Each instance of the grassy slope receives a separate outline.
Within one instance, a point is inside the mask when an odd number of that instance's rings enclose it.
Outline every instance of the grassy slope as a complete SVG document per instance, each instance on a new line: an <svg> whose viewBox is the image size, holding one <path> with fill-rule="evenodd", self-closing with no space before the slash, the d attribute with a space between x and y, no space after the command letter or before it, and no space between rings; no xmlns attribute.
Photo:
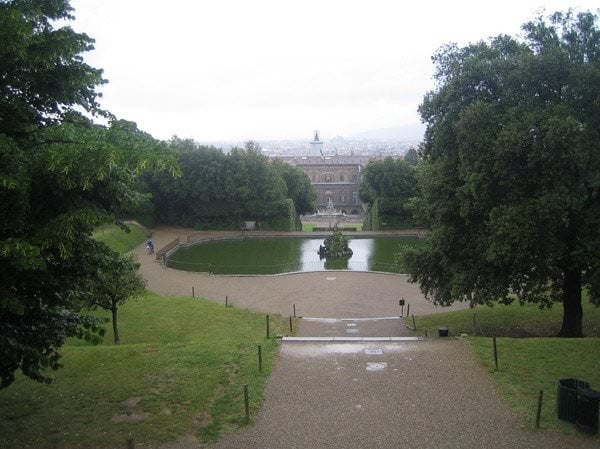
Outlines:
<svg viewBox="0 0 600 449"><path fill-rule="evenodd" d="M112 346L108 335L103 345L95 346L76 340L64 347L63 368L55 373L55 381L50 385L41 385L21 376L11 387L0 392L0 432L4 448L121 447L131 433L139 443L174 439L191 430L203 440L213 439L222 431L233 425L243 424L245 420L242 391L243 384L248 383L251 391L251 410L256 412L262 399L264 383L271 369L277 343L264 338L264 316L192 298L162 297L149 293L142 298L125 304L121 309L122 345ZM272 318L272 333L284 333L285 321ZM258 372L257 349L259 343L263 348L263 373Z"/></svg>
<svg viewBox="0 0 600 449"><path fill-rule="evenodd" d="M192 298L162 297L148 292L141 299L128 301L119 311L122 345L111 346L110 324L103 345L94 346L79 340L72 340L63 348L62 369L55 373L55 381L50 385L39 384L21 376L7 390L0 390L0 445L1 449L22 448L88 448L123 447L127 436L134 435L138 444L171 440L191 431L204 440L211 440L228 427L245 423L242 393L243 383L250 384L251 411L256 412L262 399L264 383L271 369L277 346L276 341L264 339L264 316ZM94 236L122 254L147 239L146 231L134 225L128 234L115 226L106 226L97 230ZM272 335L284 333L286 324L279 317L271 317ZM257 347L260 343L263 349L263 373L258 372Z"/></svg>
<svg viewBox="0 0 600 449"><path fill-rule="evenodd" d="M94 233L94 238L105 243L115 251L123 254L133 249L145 240L149 235L148 231L141 227L133 224L129 225L130 232L126 232L114 224L99 227Z"/></svg>

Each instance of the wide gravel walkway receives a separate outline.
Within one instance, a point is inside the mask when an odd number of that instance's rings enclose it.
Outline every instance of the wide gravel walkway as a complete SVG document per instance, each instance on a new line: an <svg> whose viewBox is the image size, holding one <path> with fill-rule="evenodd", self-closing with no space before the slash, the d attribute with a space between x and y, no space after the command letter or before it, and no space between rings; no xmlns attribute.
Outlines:
<svg viewBox="0 0 600 449"><path fill-rule="evenodd" d="M530 431L523 428L521 422L499 397L492 379L476 364L466 341L453 338L393 343L377 342L351 343L314 343L282 342L279 359L266 389L266 400L254 426L229 435L209 448L214 449L327 449L367 448L372 449L475 449L539 449L598 448L598 440ZM343 321L337 336L358 336L364 333L372 336L376 327L373 322ZM332 333L332 322L323 322L323 332L318 332L314 320L310 325L310 335ZM386 329L394 325L387 320L381 325ZM302 321L298 333L307 335ZM346 333L352 329L359 332Z"/></svg>

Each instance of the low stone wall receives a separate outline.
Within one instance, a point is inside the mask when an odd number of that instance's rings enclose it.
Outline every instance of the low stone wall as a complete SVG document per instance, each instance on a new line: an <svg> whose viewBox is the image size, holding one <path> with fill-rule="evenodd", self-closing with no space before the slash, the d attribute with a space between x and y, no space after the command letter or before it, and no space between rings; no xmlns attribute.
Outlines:
<svg viewBox="0 0 600 449"><path fill-rule="evenodd" d="M166 256L168 252L174 249L180 245L180 240L181 239L177 238L156 252L156 259L158 260L162 260Z"/></svg>

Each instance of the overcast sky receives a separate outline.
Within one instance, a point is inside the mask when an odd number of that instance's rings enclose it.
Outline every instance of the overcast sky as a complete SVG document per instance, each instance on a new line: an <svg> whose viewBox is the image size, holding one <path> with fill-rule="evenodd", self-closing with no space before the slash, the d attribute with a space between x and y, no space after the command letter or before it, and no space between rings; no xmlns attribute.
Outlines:
<svg viewBox="0 0 600 449"><path fill-rule="evenodd" d="M342 0L71 0L77 20L70 26L96 39L95 50L85 57L90 64L103 70L108 83L103 89L102 106L121 118L137 122L139 127L160 139L167 139L173 135L203 141L258 140L312 138L312 130L319 129L324 138L344 136L371 129L420 124L417 108L426 92L433 88L431 55L443 44L453 42L463 45L503 33L517 35L521 25L543 9L548 13L572 7L596 11L598 0L499 0L492 2L477 0L434 1Z"/></svg>

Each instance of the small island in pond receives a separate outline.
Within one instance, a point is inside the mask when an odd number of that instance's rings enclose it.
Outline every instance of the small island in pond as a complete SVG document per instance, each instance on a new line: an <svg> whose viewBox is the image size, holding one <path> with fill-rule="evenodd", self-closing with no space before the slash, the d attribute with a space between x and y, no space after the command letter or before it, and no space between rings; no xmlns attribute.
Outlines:
<svg viewBox="0 0 600 449"><path fill-rule="evenodd" d="M353 252L348 245L348 238L343 235L341 231L335 229L332 235L328 237L324 240L324 245L320 245L319 250L319 254L321 258L334 259L348 259L352 256Z"/></svg>

